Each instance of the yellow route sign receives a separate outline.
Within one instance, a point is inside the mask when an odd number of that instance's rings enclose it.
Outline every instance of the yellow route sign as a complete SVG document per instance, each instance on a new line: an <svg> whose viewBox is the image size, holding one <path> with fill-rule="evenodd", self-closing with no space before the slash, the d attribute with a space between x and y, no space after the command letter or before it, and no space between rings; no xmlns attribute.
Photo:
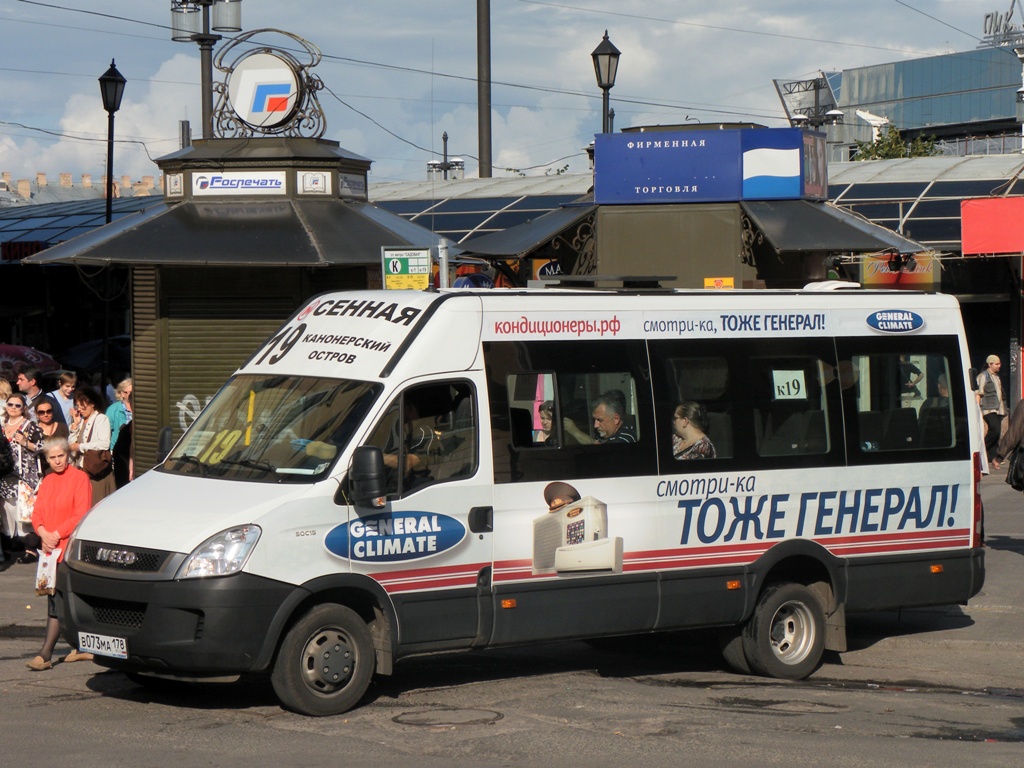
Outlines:
<svg viewBox="0 0 1024 768"><path fill-rule="evenodd" d="M402 289L425 290L429 287L431 278L431 254L430 249L411 249L382 247L382 268L383 284L385 289Z"/></svg>

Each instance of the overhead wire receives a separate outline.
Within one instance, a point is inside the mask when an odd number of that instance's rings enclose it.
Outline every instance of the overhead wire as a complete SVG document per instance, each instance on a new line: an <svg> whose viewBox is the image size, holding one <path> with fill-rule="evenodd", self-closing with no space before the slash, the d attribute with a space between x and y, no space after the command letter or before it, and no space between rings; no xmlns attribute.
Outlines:
<svg viewBox="0 0 1024 768"><path fill-rule="evenodd" d="M896 53L922 53L892 47L832 40L761 30L710 24L682 19L663 18L635 13L597 9L546 0L517 0L522 3L596 14L716 30L734 33L747 34L850 47L880 50ZM645 108L653 108L684 112L697 112L715 115L761 119L780 119L784 117L781 108L778 113L768 114L740 108L729 109L698 103L686 104L663 100L654 100L617 94L615 98L616 104ZM426 70L403 65L365 60L325 53L322 59L355 65L442 78L476 84L476 77ZM40 0L16 0L22 4L60 11L71 12L164 30L171 29L168 25L129 18L90 9L70 7ZM600 98L599 94L551 87L496 80L492 80L492 85L523 90L584 98L589 100ZM421 146L386 127L379 121L340 98L334 91L326 89L339 103L368 120L394 138L420 151L435 155L436 151ZM894 0L897 4L977 40L974 36L901 0ZM528 167L532 169L548 166L559 160ZM558 159L565 159L580 154L575 153ZM59 132L49 131L50 135L61 136ZM48 131L24 126L30 130Z"/></svg>

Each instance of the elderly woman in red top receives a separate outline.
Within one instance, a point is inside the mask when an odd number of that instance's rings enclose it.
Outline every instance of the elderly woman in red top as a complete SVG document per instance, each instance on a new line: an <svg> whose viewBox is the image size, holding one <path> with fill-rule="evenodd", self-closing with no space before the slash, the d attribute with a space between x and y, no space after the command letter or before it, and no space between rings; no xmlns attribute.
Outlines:
<svg viewBox="0 0 1024 768"><path fill-rule="evenodd" d="M62 559L69 538L81 519L92 506L92 489L89 477L84 471L69 465L69 446L66 438L52 437L43 440L43 453L52 470L39 484L33 516L33 526L41 541L42 552L48 554L55 549L62 549L58 559ZM45 640L39 654L26 665L31 669L37 671L52 669L51 659L60 631L53 596L48 597L48 620ZM92 659L92 654L84 654L73 649L63 661L67 662Z"/></svg>

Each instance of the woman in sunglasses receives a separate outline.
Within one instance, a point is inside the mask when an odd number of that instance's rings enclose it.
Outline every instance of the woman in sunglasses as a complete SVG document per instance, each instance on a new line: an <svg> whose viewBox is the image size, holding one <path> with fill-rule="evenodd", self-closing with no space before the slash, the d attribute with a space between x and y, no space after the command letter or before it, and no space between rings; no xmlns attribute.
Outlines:
<svg viewBox="0 0 1024 768"><path fill-rule="evenodd" d="M48 398L38 398L33 407L38 425L44 439L50 437L58 437L66 439L69 437L69 429L67 425L59 421L60 415L55 409L57 408L52 399ZM49 474L51 470L48 464L43 469L43 475Z"/></svg>
<svg viewBox="0 0 1024 768"><path fill-rule="evenodd" d="M14 470L3 482L0 494L3 498L3 532L12 548L25 549L24 536L31 532L31 521L36 492L41 478L39 462L39 453L43 436L41 430L29 417L27 400L22 393L11 393L5 400L3 423L4 436L10 444L14 460ZM17 561L27 563L36 562L37 556L30 546Z"/></svg>

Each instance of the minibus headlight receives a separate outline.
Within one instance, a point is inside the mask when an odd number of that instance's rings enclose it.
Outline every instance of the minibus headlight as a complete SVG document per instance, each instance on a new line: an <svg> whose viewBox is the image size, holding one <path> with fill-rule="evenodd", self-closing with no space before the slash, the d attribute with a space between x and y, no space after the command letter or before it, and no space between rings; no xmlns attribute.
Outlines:
<svg viewBox="0 0 1024 768"><path fill-rule="evenodd" d="M241 571L258 540L262 530L256 525L246 525L222 531L204 542L189 555L179 569L176 578L198 578L227 575Z"/></svg>

